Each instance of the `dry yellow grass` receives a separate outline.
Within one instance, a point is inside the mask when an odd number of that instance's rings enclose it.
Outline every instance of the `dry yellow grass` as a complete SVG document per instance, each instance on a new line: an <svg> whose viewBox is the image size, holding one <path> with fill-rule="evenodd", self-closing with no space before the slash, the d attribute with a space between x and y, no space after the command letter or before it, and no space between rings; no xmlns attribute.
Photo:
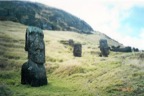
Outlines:
<svg viewBox="0 0 144 96"><path fill-rule="evenodd" d="M45 65L47 70L47 74L49 82L49 85L38 88L32 88L29 86L25 86L20 84L20 72L22 64L27 61L27 52L24 51L25 39L25 31L27 27L21 24L7 21L0 21L0 71L0 85L6 85L11 89L14 96L23 96L27 95L28 96L144 96L144 74L143 67L144 69L143 57L144 59L143 53L138 53L134 54L130 53L119 53L111 52L108 58L97 56L99 55L98 42L101 37L107 38L110 45L117 43L109 39L104 35L98 32L94 34L86 35L88 34L80 34L75 32L71 32L55 31L44 30L44 37L46 48L46 63ZM72 47L71 47L60 42L62 41L66 41L70 39L72 39L76 42L82 43L82 57L74 57L72 51Z"/></svg>

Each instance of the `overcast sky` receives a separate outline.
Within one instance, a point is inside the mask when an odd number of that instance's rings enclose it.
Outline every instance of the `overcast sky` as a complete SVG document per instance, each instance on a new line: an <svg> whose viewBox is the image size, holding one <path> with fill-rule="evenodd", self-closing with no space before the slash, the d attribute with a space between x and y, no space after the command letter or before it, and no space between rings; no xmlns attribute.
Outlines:
<svg viewBox="0 0 144 96"><path fill-rule="evenodd" d="M142 0L32 0L35 2L40 2L47 5L64 10L76 16L85 21L95 30L104 33L114 39L127 46L137 47L141 49L144 49L144 1Z"/></svg>

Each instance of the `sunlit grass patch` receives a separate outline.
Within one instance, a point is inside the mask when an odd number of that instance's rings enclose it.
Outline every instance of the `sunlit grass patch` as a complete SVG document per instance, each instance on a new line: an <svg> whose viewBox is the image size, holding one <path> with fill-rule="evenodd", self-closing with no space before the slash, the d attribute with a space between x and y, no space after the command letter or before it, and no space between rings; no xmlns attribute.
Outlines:
<svg viewBox="0 0 144 96"><path fill-rule="evenodd" d="M143 53L132 53L110 52L109 57L99 57L100 50L98 49L99 44L98 40L102 37L106 38L105 36L97 32L98 33L88 35L86 34L81 34L73 32L54 31L44 30L45 50L46 56L46 60L45 65L49 84L45 86L37 87L39 88L34 88L28 85L23 85L20 83L21 75L20 77L21 71L21 67L23 63L27 62L27 53L24 49L25 45L25 31L27 26L22 25L17 23L7 21L5 22L0 22L1 29L0 32L0 85L5 86L12 91L13 96L144 96L144 70L143 72L144 65L143 61L144 56ZM67 44L69 39L73 39L73 40L82 44L82 57L73 57L73 48ZM117 43L107 38L109 42L109 44L113 44L117 45Z"/></svg>

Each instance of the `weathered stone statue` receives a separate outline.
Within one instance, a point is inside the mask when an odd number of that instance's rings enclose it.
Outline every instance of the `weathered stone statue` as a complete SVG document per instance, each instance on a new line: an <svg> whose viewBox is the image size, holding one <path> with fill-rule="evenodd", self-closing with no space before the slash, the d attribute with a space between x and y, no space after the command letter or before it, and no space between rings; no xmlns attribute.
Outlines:
<svg viewBox="0 0 144 96"><path fill-rule="evenodd" d="M73 39L69 39L68 43L69 43L70 46L74 46L74 42Z"/></svg>
<svg viewBox="0 0 144 96"><path fill-rule="evenodd" d="M36 27L29 27L26 29L25 42L25 51L28 51L28 61L22 65L21 74L21 84L30 84L31 86L38 87L36 86L46 85L48 81L47 82L46 71L44 66L45 60L45 46L43 38L44 38L44 35L41 29Z"/></svg>
<svg viewBox="0 0 144 96"><path fill-rule="evenodd" d="M73 55L77 57L81 57L82 51L82 45L78 43L76 43L75 45L74 43L73 54Z"/></svg>
<svg viewBox="0 0 144 96"><path fill-rule="evenodd" d="M99 44L100 42L100 46L98 47L100 47L101 55L105 57L108 57L109 53L109 47L107 43L107 40L105 39L100 39Z"/></svg>

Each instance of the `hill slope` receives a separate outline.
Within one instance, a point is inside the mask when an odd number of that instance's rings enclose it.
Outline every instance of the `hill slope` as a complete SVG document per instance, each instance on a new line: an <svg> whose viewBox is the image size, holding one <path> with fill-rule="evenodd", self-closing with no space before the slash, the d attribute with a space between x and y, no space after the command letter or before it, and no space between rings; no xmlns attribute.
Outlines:
<svg viewBox="0 0 144 96"><path fill-rule="evenodd" d="M84 21L62 10L61 10L47 6L43 5L44 4L30 2L26 1L0 1L0 20L8 20L16 22L19 22L26 25L31 25L39 27L43 29L56 30L70 31L74 31L84 33L89 33L94 30Z"/></svg>
<svg viewBox="0 0 144 96"><path fill-rule="evenodd" d="M106 38L104 35L99 33L87 35L85 34L80 34L73 32L54 31L49 31L45 30L44 33L45 37L46 53L46 64L45 64L47 72L49 83L47 86L43 86L38 88L33 88L27 85L20 85L20 72L22 64L27 61L27 52L24 51L25 39L25 33L27 26L18 23L8 22L10 21L4 22L0 21L0 55L0 95L3 96L144 96L144 69L143 71L144 65L144 53L119 53L111 52L108 58L100 57L97 55L99 54L98 43L99 38L102 36ZM72 48L64 43L62 42L66 42L68 39L72 39L76 42L82 43L82 57L74 57L72 53ZM109 44L110 43L115 41L108 40Z"/></svg>

